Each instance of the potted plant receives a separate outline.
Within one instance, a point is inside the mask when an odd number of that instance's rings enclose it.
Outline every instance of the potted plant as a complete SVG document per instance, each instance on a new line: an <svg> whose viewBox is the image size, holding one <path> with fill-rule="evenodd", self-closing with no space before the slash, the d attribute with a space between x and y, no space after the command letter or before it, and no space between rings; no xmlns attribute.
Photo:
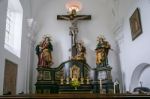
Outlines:
<svg viewBox="0 0 150 99"><path fill-rule="evenodd" d="M71 83L71 84L75 89L76 90L78 89L76 88L80 86L80 82L77 80L73 80Z"/></svg>

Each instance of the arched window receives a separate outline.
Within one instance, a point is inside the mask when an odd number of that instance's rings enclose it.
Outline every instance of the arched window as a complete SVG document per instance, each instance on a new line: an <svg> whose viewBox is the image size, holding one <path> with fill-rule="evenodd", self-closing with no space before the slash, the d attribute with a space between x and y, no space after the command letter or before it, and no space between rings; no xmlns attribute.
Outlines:
<svg viewBox="0 0 150 99"><path fill-rule="evenodd" d="M22 30L22 25L23 13L23 9L19 0L8 0L8 5L7 14L6 23L5 38L5 43L4 45L5 49L6 49L17 56L20 57L21 48L21 44Z"/></svg>

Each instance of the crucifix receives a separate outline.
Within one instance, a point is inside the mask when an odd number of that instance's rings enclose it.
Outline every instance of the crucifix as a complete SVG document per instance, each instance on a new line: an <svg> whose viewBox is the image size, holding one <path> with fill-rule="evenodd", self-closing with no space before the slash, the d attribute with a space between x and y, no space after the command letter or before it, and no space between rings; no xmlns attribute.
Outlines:
<svg viewBox="0 0 150 99"><path fill-rule="evenodd" d="M141 88L143 83L141 80L140 82Z"/></svg>
<svg viewBox="0 0 150 99"><path fill-rule="evenodd" d="M76 47L77 43L77 39L78 29L77 24L79 20L91 20L91 15L76 15L76 10L72 10L71 14L67 15L57 15L57 20L63 20L70 21L71 25L69 28L69 33L71 37L71 49L72 57L76 56L77 54L77 48Z"/></svg>

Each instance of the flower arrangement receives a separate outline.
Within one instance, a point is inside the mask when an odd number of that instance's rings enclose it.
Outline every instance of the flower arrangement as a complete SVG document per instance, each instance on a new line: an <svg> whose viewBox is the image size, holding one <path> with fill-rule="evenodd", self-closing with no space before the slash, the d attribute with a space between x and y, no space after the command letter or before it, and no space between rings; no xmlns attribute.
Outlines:
<svg viewBox="0 0 150 99"><path fill-rule="evenodd" d="M76 88L75 89L76 91L78 86L79 87L80 86L80 82L77 80L73 80L71 83L72 86Z"/></svg>

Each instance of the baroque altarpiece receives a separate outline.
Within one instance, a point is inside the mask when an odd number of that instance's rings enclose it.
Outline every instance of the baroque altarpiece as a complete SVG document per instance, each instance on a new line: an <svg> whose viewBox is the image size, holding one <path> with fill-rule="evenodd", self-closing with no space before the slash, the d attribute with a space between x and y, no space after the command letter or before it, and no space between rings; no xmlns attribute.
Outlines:
<svg viewBox="0 0 150 99"><path fill-rule="evenodd" d="M109 43L102 38L103 37L98 37L98 42L95 50L96 54L96 68L92 68L87 64L85 55L86 53L86 49L83 44L83 42L79 42L76 44L77 48L77 54L69 60L62 63L56 68L51 68L51 65L53 65L53 61L51 53L53 51L53 47L51 43L51 39L48 37L44 37L43 41L36 47L36 53L38 57L38 66L37 70L38 74L37 79L37 83L35 84L36 88L36 93L42 93L46 94L53 93L63 93L76 92L95 93L112 93L113 91L113 84L111 74L111 68L108 63L108 59L107 57L110 47ZM92 80L90 77L90 71L94 71L94 77Z"/></svg>
<svg viewBox="0 0 150 99"><path fill-rule="evenodd" d="M108 53L111 48L110 44L106 41L104 37L101 36L97 38L98 43L97 43L95 51L96 55L96 68L90 68L92 67L88 65L85 55L88 54L84 45L83 41L79 40L77 40L77 36L78 32L77 23L78 20L90 20L92 16L88 15L76 15L76 12L73 10L71 14L67 15L58 15L57 18L59 20L66 20L71 22L71 27L69 27L70 31L69 33L71 37L71 54L72 54L71 58L67 61L63 62L56 68L50 68L53 64L53 58L52 56L53 46L51 43L51 38L47 36L43 37L43 39L36 47L36 53L38 57L38 62L37 73L38 71L37 81L35 85L36 87L36 93L42 94L57 93L74 93L72 92L81 93L79 92L86 93L112 93L113 91L113 84L111 74L111 68L108 63ZM91 71L95 72L94 73L94 78L91 79L90 76Z"/></svg>

